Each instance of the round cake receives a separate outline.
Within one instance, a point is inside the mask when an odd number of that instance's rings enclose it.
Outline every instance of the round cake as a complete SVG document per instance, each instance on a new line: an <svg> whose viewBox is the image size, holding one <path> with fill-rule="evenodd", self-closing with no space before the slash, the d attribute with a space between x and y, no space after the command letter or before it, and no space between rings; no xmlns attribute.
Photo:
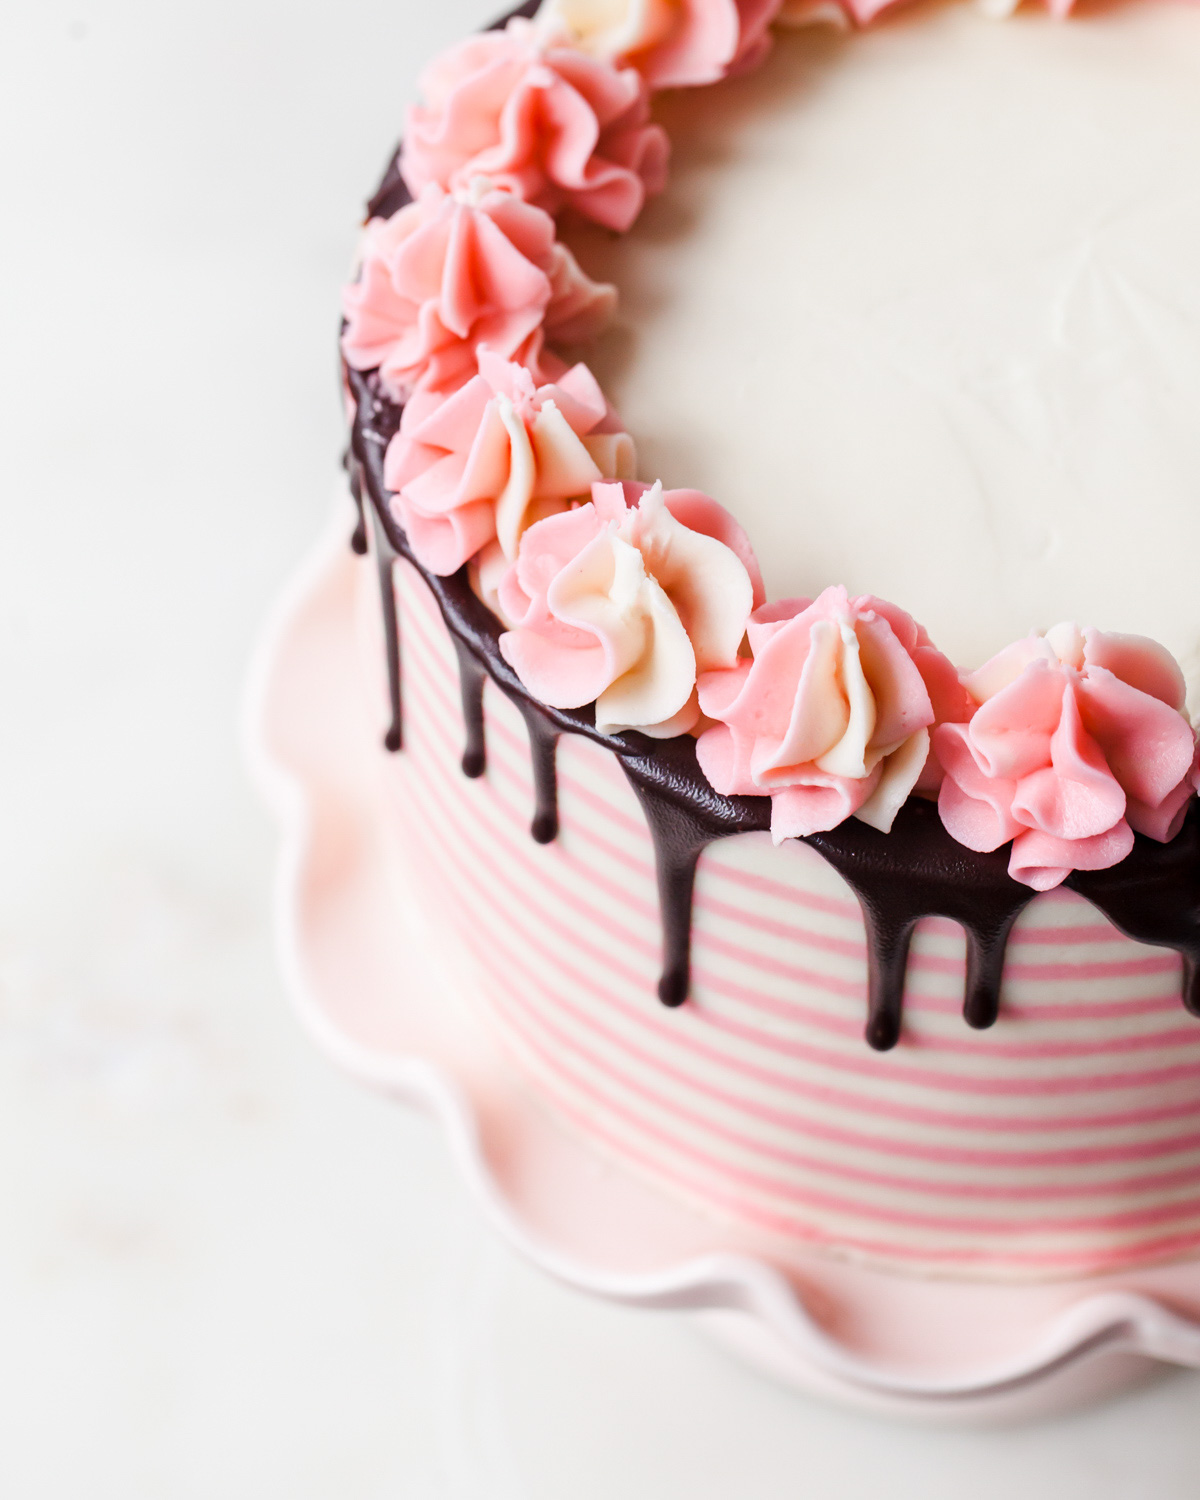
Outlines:
<svg viewBox="0 0 1200 1500"><path fill-rule="evenodd" d="M359 571L361 664L380 711L378 811L451 988L498 1037L530 1089L597 1152L787 1257L817 1248L906 1274L1013 1280L1080 1276L1191 1256L1200 1246L1200 832L1187 684L1200 667L1200 620L1189 591L1200 358L1200 167L1194 159L1200 24L1183 6L1133 2L1064 23L1033 9L1000 25L961 5L884 13L760 0L545 0L433 61L370 211L342 332Z"/></svg>

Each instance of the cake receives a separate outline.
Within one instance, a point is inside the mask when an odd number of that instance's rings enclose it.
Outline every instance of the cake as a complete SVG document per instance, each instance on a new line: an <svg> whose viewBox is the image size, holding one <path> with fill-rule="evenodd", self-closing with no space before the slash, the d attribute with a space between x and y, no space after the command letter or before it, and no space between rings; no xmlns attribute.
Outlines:
<svg viewBox="0 0 1200 1500"><path fill-rule="evenodd" d="M379 821L409 871L447 978L546 1109L597 1153L707 1215L760 1236L780 1263L813 1249L903 1274L1010 1282L1080 1277L1188 1257L1200 1249L1200 833L1188 682L1200 669L1190 572L1200 305L1189 281L1200 218L1200 169L1187 161L1200 26L1183 7L1133 3L1065 24L1034 11L996 27L964 7L873 13L754 0L545 0L433 61L369 214L342 331L363 677L381 713ZM674 131L695 225L674 228L666 120ZM938 174L901 173L906 200L891 194L906 148L937 141ZM1028 205L1016 224L996 214L1007 176L1028 179ZM717 133L739 129L743 161L721 159ZM886 264L866 252L884 222L894 243ZM781 22L811 24L767 54Z"/></svg>

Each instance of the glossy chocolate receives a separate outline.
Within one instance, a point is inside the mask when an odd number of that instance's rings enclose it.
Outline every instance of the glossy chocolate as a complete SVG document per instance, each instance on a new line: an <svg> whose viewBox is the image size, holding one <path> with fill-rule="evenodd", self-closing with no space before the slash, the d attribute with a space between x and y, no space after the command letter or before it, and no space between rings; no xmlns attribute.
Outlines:
<svg viewBox="0 0 1200 1500"><path fill-rule="evenodd" d="M558 827L555 745L563 732L584 735L616 756L643 808L655 847L663 929L663 967L657 993L666 1006L682 1005L688 995L693 888L698 861L706 846L726 836L770 829L769 797L727 798L716 793L700 771L690 735L660 742L634 732L608 737L596 731L592 712L554 710L531 697L497 649L502 625L470 589L466 567L450 578L437 577L420 565L391 513L382 477L384 452L399 423L402 409L382 392L376 372L345 371L356 410L347 465L359 514L351 545L365 552L369 516L381 586L392 716L384 744L393 751L402 745L400 642L392 574L397 556L409 562L430 586L458 654L466 739L461 767L469 777L485 773L483 693L488 679L516 705L528 728L535 793L531 835L542 844L554 840ZM868 957L867 1042L877 1050L889 1050L899 1041L909 945L917 924L927 916L947 916L961 925L967 938L964 1020L975 1029L992 1026L999 1012L1006 944L1013 925L1036 893L1008 876L1008 848L985 854L972 852L951 839L931 802L910 799L887 836L852 818L835 829L805 839L841 874L858 898L864 917ZM1128 937L1182 954L1183 998L1188 1011L1200 1017L1200 817L1194 804L1181 833L1166 846L1137 835L1132 855L1111 870L1071 873L1065 884L1091 901ZM371 216L389 216L410 200L395 153L368 210ZM537 0L514 13L532 16Z"/></svg>

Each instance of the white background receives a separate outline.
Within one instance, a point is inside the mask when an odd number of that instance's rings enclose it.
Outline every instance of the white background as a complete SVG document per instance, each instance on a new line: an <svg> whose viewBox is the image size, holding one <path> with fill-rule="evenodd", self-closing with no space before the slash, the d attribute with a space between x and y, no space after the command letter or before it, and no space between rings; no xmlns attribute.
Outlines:
<svg viewBox="0 0 1200 1500"><path fill-rule="evenodd" d="M483 1231L431 1126L359 1092L314 1054L287 1013L266 931L274 835L246 783L234 732L241 680L257 622L323 521L341 432L333 364L337 298L365 193L381 170L421 61L489 16L484 0L207 0L39 0L6 6L0 26L3 543L0 570L0 1496L39 1500L776 1500L865 1496L1043 1500L1194 1497L1200 1489L1200 1377L1180 1375L1084 1416L1008 1433L932 1432L875 1422L791 1397L726 1362L678 1319L594 1306L525 1270Z"/></svg>

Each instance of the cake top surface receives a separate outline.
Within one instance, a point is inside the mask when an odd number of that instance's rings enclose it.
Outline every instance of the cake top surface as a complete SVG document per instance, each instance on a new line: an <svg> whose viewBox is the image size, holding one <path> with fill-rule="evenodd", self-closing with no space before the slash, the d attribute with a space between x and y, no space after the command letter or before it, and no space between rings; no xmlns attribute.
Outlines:
<svg viewBox="0 0 1200 1500"><path fill-rule="evenodd" d="M1195 419L1200 370L1200 18L1190 6L1140 0L1058 22L1034 8L998 25L963 4L894 10L864 32L782 34L762 69L711 88L663 95L655 107L673 142L670 188L622 239L573 225L567 234L589 272L620 285L619 326L588 351L589 363L631 427L645 474L717 495L749 530L772 597L815 595L832 580L903 603L959 666L976 667L1007 641L1073 617L1161 640L1183 664L1193 703L1200 686L1200 613L1192 591L1193 559L1200 551L1200 423Z"/></svg>
<svg viewBox="0 0 1200 1500"><path fill-rule="evenodd" d="M768 803L774 840L814 837L854 818L887 836L910 797L933 799L950 838L980 855L1008 848L1010 881L1033 891L1123 864L1141 838L1170 846L1184 826L1200 770L1179 655L1194 665L1188 567L1199 304L1188 286L1197 233L1192 18L1156 3L1115 9L1076 37L1041 17L998 30L961 6L915 11L849 43L808 34L747 86L737 80L767 59L782 0L546 0L431 61L407 119L396 184L375 199L342 331L352 397L376 503L399 530L391 543L438 578L463 577L470 639L533 708L579 714L572 727L679 744L696 816L740 827L735 798ZM563 358L612 320L618 289L588 273L604 261L624 287L632 323L578 364ZM650 103L665 88L660 110L687 148L668 199L670 137ZM1191 951L1193 911L1185 902L1171 943ZM617 250L610 233L631 230L650 204L639 234Z"/></svg>

